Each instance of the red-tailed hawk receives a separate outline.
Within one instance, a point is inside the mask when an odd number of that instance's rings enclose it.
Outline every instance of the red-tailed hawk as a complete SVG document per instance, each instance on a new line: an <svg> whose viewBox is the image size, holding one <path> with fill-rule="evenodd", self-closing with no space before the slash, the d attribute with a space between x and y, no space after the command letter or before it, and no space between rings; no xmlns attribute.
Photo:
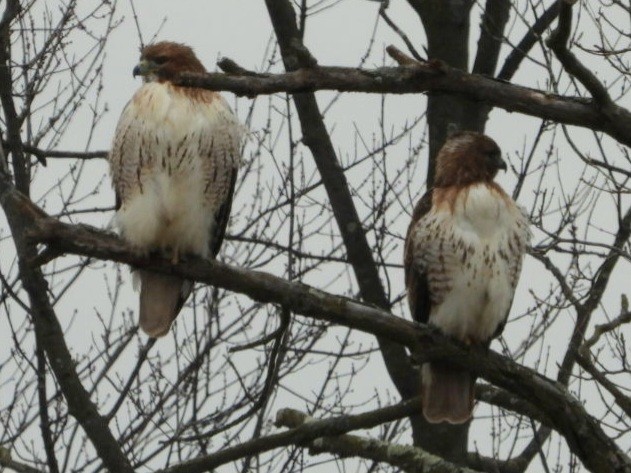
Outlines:
<svg viewBox="0 0 631 473"><path fill-rule="evenodd" d="M460 132L450 137L438 154L434 186L421 199L415 207L406 238L404 261L409 304L413 318L418 322L436 326L444 333L466 343L488 346L492 338L499 335L504 328L521 270L522 260L530 239L528 219L512 199L493 180L499 169L507 169L498 146L492 139L479 133ZM472 415L475 378L468 372L444 362L433 362L422 365L422 407L425 418L430 422L464 423Z"/></svg>
<svg viewBox="0 0 631 473"><path fill-rule="evenodd" d="M181 254L191 254L203 257L215 257L221 245L230 211L240 157L242 127L223 98L215 92L178 86L171 82L181 72L206 72L190 47L172 42L160 42L146 47L142 50L139 64L133 70L134 76L141 75L145 81L126 106L118 122L109 161L116 201L117 212L115 220L123 238L139 251L146 253L158 251L171 256L176 262ZM138 270L140 285L139 325L149 336L156 337L166 334L192 289L192 283L175 276Z"/></svg>

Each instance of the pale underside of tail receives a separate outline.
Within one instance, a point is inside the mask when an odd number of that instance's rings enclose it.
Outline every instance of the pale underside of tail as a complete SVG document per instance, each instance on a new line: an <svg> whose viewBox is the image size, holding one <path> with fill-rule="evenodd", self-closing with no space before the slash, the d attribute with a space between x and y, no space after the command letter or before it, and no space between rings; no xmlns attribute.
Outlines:
<svg viewBox="0 0 631 473"><path fill-rule="evenodd" d="M447 422L451 424L462 424L469 420L472 416L474 396L474 379L469 372L440 362L424 363L422 370L422 411L427 421L431 423Z"/></svg>
<svg viewBox="0 0 631 473"><path fill-rule="evenodd" d="M160 337L167 334L172 323L175 319L192 289L192 284L180 277L140 270L139 274L140 280L140 295L139 324L142 330L150 337Z"/></svg>

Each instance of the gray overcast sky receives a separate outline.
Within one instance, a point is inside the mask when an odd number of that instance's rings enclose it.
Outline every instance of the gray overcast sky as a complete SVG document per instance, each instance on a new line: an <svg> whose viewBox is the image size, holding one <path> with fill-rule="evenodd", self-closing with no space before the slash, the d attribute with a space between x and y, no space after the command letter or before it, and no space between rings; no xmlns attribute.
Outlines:
<svg viewBox="0 0 631 473"><path fill-rule="evenodd" d="M148 42L157 31L157 39L181 42L191 45L209 70L214 70L217 57L228 56L247 69L261 69L262 59L272 39L272 31L263 0L185 0L178 2L166 0L143 0L135 2L143 39ZM339 4L316 15L308 23L306 44L321 64L356 66L364 54L376 20L378 4L364 0L342 0ZM103 97L110 111L99 125L91 149L108 149L120 111L141 83L130 74L137 61L140 43L128 2L121 2L119 14L124 20L114 33L109 43L105 68L105 87ZM327 115L326 120L341 158L353 152L355 126L367 137L377 130L379 97L363 95L344 96ZM92 270L60 304L61 314L66 313L66 322L78 307L91 308L80 313L74 326L73 347L78 353L90 346L90 339L81 336L84 329L90 330L95 311L107 306L102 274ZM516 151L529 148L533 132L539 125L539 120L494 110L486 132L495 138L509 157L514 157ZM391 126L398 127L420 114L425 103L422 97L403 96L387 98L388 119ZM409 36L421 52L424 41L419 21L404 1L392 0L389 14ZM539 277L542 268L530 260L524 269L515 308L523 309L532 301L527 288L543 291L551 282ZM384 47L391 43L403 48L400 39L385 27L382 21L366 67L375 67L392 61L384 58ZM541 69L526 62L514 81L527 85L546 87ZM605 305L613 314L619 309L619 293L628 288L626 280L620 276L612 285ZM76 149L84 143L75 139L88 133L79 123L74 125L78 135L67 134L59 145L60 149ZM68 164L67 160L50 164L40 175L42 191L55 173L63 173ZM484 440L490 424L480 419L471 435L481 450L488 453ZM563 160L560 171L567 182L577 178L580 167L572 160ZM126 281L123 306L136 309L137 295L132 292L128 273L125 269L122 273ZM99 202L109 206L114 200L107 179L100 189ZM90 174L97 180L108 173L105 162L91 164ZM552 338L567 339L566 325L558 323L550 334ZM406 147L401 145L401 156L390 154L393 166L402 165L407 158ZM508 174L500 177L501 184L511 190L515 182L514 176ZM375 356L373 372L386 379L380 360ZM361 378L367 390L374 389L374 375ZM236 105L240 112L246 112L250 99L240 99ZM418 181L409 183L419 191L425 185L420 175ZM327 104L332 94L320 93L320 104ZM85 218L92 224L104 227L108 222ZM584 133L585 147L593 146L589 133ZM520 333L513 342L507 335L509 345L518 344L522 338ZM602 218L605 227L613 216L605 214ZM245 192L240 195L241 205L250 196ZM472 43L477 42L477 29L471 35ZM325 277L321 282L316 277L309 282L326 284ZM422 149L419 159L426 160L426 150ZM235 105L234 97L225 94L229 101ZM533 463L532 472L539 471L537 463ZM560 148L559 155L563 156L568 151ZM281 64L276 64L275 71L281 71ZM474 19L471 24L477 28L478 21ZM517 33L521 27L517 24L513 27ZM169 349L169 341L160 349ZM557 346L564 351L565 342ZM629 268L619 268L621 274ZM397 228L401 235L405 228Z"/></svg>

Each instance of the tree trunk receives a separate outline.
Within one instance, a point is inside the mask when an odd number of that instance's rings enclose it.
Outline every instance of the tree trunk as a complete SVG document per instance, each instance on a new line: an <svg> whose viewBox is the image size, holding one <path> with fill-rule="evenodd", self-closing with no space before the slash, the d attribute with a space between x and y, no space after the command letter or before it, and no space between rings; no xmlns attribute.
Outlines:
<svg viewBox="0 0 631 473"><path fill-rule="evenodd" d="M419 16L427 37L428 60L441 60L451 66L465 71L469 69L470 17L473 0L407 0ZM435 172L435 159L449 134L457 130L484 131L490 108L484 104L451 94L432 93L428 94L427 117L429 132L429 154L427 188L431 187ZM429 424L421 415L411 418L414 444L456 463L464 464L466 460L470 422L461 425L439 424ZM508 18L510 4L509 0L489 0L486 5L474 68L477 73L492 75L495 70L504 26Z"/></svg>

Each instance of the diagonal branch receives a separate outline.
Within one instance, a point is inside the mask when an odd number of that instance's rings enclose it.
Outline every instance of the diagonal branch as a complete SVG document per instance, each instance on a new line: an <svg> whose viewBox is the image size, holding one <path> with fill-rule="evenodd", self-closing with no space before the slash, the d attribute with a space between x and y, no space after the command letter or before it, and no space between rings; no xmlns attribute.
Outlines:
<svg viewBox="0 0 631 473"><path fill-rule="evenodd" d="M38 398L40 418L40 429L47 458L48 468L50 473L59 473L59 468L55 453L55 444L52 433L50 418L48 412L48 401L46 379L46 362L45 353L42 340L39 339L40 331L36 331L37 385Z"/></svg>
<svg viewBox="0 0 631 473"><path fill-rule="evenodd" d="M133 469L108 427L106 420L101 416L81 382L75 369L75 364L64 338L64 334L48 296L48 284L40 269L32 264L37 254L35 244L28 239L25 232L36 222L49 218L25 196L17 191L13 186L8 175L0 170L0 202L5 212L17 251L20 275L23 287L29 297L38 346L42 347L46 354L52 370L68 405L68 411L80 424L88 436L102 461L108 470L123 473L133 473Z"/></svg>
<svg viewBox="0 0 631 473"><path fill-rule="evenodd" d="M607 390L613 397L618 405L625 413L629 417L631 417L631 398L625 394L611 381L597 368L588 355L580 354L576 356L577 363L586 371L591 374L593 378Z"/></svg>
<svg viewBox="0 0 631 473"><path fill-rule="evenodd" d="M30 466L26 464L13 460L11 457L10 451L4 447L0 447L0 467L7 468L11 471L18 473L47 473L42 470L37 469Z"/></svg>
<svg viewBox="0 0 631 473"><path fill-rule="evenodd" d="M13 166L17 188L25 194L29 194L30 178L29 165L22 149L21 124L13 98L13 86L11 60L11 38L10 23L19 15L21 8L18 0L11 0L6 2L6 8L0 21L0 103L2 107L7 136L14 145L12 150Z"/></svg>
<svg viewBox="0 0 631 473"><path fill-rule="evenodd" d="M131 250L116 236L85 226L64 224L51 218L39 216L29 223L28 239L32 243L38 242L47 244L67 253L116 261L155 271L174 274L243 294L257 301L282 305L297 314L360 330L414 349L419 353L420 361L445 359L458 366L463 367L535 405L550 422L565 438L571 451L577 455L592 472L631 471L631 460L603 431L599 422L586 412L582 403L571 395L564 386L551 380L496 353L473 349L467 350L460 344L442 335L435 329L396 317L381 309L363 304L344 297L332 295L303 284L289 282L269 274L193 258L173 266L168 259L142 257ZM13 199L19 199L19 194L15 192L3 195L4 207L11 205Z"/></svg>
<svg viewBox="0 0 631 473"><path fill-rule="evenodd" d="M623 247L631 237L631 206L620 220L618 230L611 248L603 262L597 270L587 298L576 310L577 314L576 321L566 353L559 370L558 380L566 385L571 376L572 371L575 365L577 356L585 338L587 327L594 312L599 306L613 272L621 256Z"/></svg>
<svg viewBox="0 0 631 473"><path fill-rule="evenodd" d="M351 195L348 183L333 146L314 94L310 93L300 93L293 97L301 126L304 144L310 149L331 204L332 211L344 243L348 259L354 271L362 300L388 310L390 304L379 275L378 268ZM301 35L296 24L295 13L289 0L265 0L276 35L286 69L290 71L299 67L308 68L315 67L316 62L302 42ZM402 397L406 398L415 394L416 386L414 372L403 347L378 339L384 362L392 380Z"/></svg>
<svg viewBox="0 0 631 473"><path fill-rule="evenodd" d="M608 93L606 88L592 71L581 63L575 55L569 50L567 45L571 33L572 23L572 6L577 0L558 0L559 8L559 16L557 28L552 33L548 39L547 44L554 53L563 66L565 70L578 79L589 92L600 107L609 115L615 112L615 108L613 102Z"/></svg>
<svg viewBox="0 0 631 473"><path fill-rule="evenodd" d="M557 17L559 12L559 3L555 0L535 22L519 43L512 50L508 55L497 77L501 81L510 81L516 73L524 58L526 58L531 49L540 40L541 36L550 26Z"/></svg>
<svg viewBox="0 0 631 473"><path fill-rule="evenodd" d="M414 446L395 445L386 441L352 435L341 435L333 436L327 433L327 436L319 437L308 443L309 453L313 455L321 453L328 453L343 457L357 457L388 464L408 473L477 473L468 467L459 466L444 459ZM306 414L292 409L283 409L277 414L276 425L280 425L293 428L298 428L305 425L313 425L314 422L318 422ZM420 403L420 399L416 399L417 407Z"/></svg>
<svg viewBox="0 0 631 473"><path fill-rule="evenodd" d="M414 398L395 405L356 415L343 416L305 423L283 432L251 440L235 446L223 449L209 455L200 457L156 472L157 473L199 473L213 470L220 466L248 456L291 445L301 445L323 436L340 435L352 430L371 428L378 425L400 419L416 411L420 405L419 398ZM287 410L281 410L278 414L278 420L288 417Z"/></svg>
<svg viewBox="0 0 631 473"><path fill-rule="evenodd" d="M516 85L461 71L438 61L395 67L385 67L369 70L353 68L316 66L279 74L239 75L219 73L197 74L184 74L177 82L181 85L216 90L230 91L238 95L254 96L282 92L294 93L311 92L318 90L334 90L348 92L406 94L429 92L440 92L460 95L513 112L517 112L556 122L579 126L605 132L623 144L631 147L631 112L613 103L608 114L604 113L593 100L583 98L559 96L549 92Z"/></svg>

